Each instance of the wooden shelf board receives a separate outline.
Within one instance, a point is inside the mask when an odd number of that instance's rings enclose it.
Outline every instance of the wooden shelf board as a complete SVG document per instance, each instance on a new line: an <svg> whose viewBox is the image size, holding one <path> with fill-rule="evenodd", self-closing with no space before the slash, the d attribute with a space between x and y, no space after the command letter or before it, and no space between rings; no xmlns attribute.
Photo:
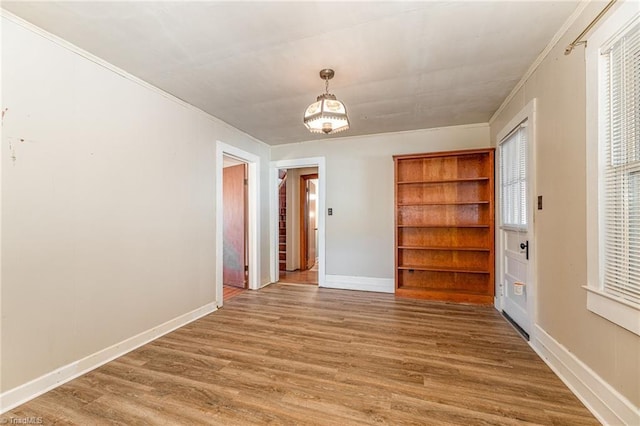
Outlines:
<svg viewBox="0 0 640 426"><path fill-rule="evenodd" d="M398 228L490 228L490 225L478 224L460 224L452 225L436 224L431 225L397 225Z"/></svg>
<svg viewBox="0 0 640 426"><path fill-rule="evenodd" d="M422 250L429 250L452 251L483 251L490 252L491 250L490 248L482 247L450 247L452 246L447 247L427 246L398 246L398 249Z"/></svg>
<svg viewBox="0 0 640 426"><path fill-rule="evenodd" d="M422 181L424 180L416 181L403 181L397 182L397 185L403 185L426 184L433 184L450 183L473 182L489 181L490 177L475 177L473 178L462 178L448 179L430 180Z"/></svg>
<svg viewBox="0 0 640 426"><path fill-rule="evenodd" d="M433 288L425 287L405 286L401 286L396 290L417 291L428 291L445 293L458 294L466 294L483 296L488 295L484 292L476 292L465 290L460 289L438 288L437 287Z"/></svg>
<svg viewBox="0 0 640 426"><path fill-rule="evenodd" d="M401 154L393 155L394 161L395 159L406 160L421 160L433 158L454 156L458 157L471 156L486 155L495 151L495 148L479 148L477 149L469 149L446 151L427 153Z"/></svg>
<svg viewBox="0 0 640 426"><path fill-rule="evenodd" d="M408 203L397 203L398 207L413 206L418 206L441 205L468 205L485 204L489 204L491 201L486 201L462 201L444 202L446 201L440 202L430 202Z"/></svg>
<svg viewBox="0 0 640 426"><path fill-rule="evenodd" d="M427 271L430 272L441 272L458 273L481 274L490 274L491 272L487 270L481 270L465 268L439 267L422 266L412 265L403 265L396 268L402 270Z"/></svg>
<svg viewBox="0 0 640 426"><path fill-rule="evenodd" d="M395 290L395 295L399 297L407 297L421 299L467 303L492 305L494 301L494 294L482 294L457 290L433 289L414 287L409 287L401 286Z"/></svg>

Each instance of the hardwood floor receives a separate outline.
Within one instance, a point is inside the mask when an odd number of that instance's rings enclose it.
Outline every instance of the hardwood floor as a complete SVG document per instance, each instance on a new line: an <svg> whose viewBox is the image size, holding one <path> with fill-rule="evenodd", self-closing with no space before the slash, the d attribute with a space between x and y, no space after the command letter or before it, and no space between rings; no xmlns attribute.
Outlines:
<svg viewBox="0 0 640 426"><path fill-rule="evenodd" d="M224 285L223 288L223 301L225 302L230 299L248 290L241 288L237 287L228 285Z"/></svg>
<svg viewBox="0 0 640 426"><path fill-rule="evenodd" d="M309 270L301 271L280 271L279 280L280 283L290 283L301 284L318 285L318 273L317 266L315 266Z"/></svg>
<svg viewBox="0 0 640 426"><path fill-rule="evenodd" d="M519 424L566 425L598 425L597 421L493 308L396 298L392 295L327 289L308 286L276 284L258 291L246 291L225 303L222 309L171 333L5 414L2 419L41 417L45 424L211 424L234 425L261 424L319 424L514 425Z"/></svg>

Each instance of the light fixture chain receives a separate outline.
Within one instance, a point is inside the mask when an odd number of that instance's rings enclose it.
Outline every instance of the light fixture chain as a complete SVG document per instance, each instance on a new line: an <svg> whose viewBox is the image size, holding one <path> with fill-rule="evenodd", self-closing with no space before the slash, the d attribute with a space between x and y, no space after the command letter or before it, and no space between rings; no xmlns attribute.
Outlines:
<svg viewBox="0 0 640 426"><path fill-rule="evenodd" d="M325 78L325 92L326 94L330 93L328 91L329 79L327 78Z"/></svg>

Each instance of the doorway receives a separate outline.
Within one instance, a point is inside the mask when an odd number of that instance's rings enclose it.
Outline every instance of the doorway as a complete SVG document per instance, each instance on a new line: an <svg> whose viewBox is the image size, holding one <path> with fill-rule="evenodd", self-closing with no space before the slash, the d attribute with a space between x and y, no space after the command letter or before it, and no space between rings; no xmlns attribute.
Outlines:
<svg viewBox="0 0 640 426"><path fill-rule="evenodd" d="M247 174L247 163L228 155L224 155L223 161L223 290L224 301L228 299L228 295L238 293L233 288L247 289L248 281L248 256L247 247L248 233L247 210L248 185Z"/></svg>
<svg viewBox="0 0 640 426"><path fill-rule="evenodd" d="M224 253L224 233L225 225L224 221L225 201L223 196L224 190L224 172L225 156L236 161L240 164L244 164L247 183L245 187L246 194L245 199L245 217L244 221L246 234L244 252L246 259L245 264L247 268L245 288L255 290L260 289L259 268L260 253L258 241L259 229L260 194L258 190L260 183L260 175L259 170L260 160L258 156L217 140L216 145L215 192L215 285L215 300L218 307L224 306L224 289L223 285L225 264ZM245 290L238 287L240 291Z"/></svg>
<svg viewBox="0 0 640 426"><path fill-rule="evenodd" d="M324 175L325 165L325 157L277 161L272 163L271 181L272 213L272 245L271 280L291 283L310 284L323 286L325 281L324 198L325 179ZM288 186L285 190L282 185ZM285 191L287 196L283 198Z"/></svg>
<svg viewBox="0 0 640 426"><path fill-rule="evenodd" d="M533 262L535 253L533 203L533 163L534 123L533 119L534 106L533 102L519 114L501 134L498 144L498 182L497 189L500 202L498 239L498 279L499 295L498 308L523 336L528 340L533 331L535 308L536 289ZM542 208L541 199L538 208Z"/></svg>
<svg viewBox="0 0 640 426"><path fill-rule="evenodd" d="M281 178L278 185L279 199L279 270L278 281L290 283L318 285L317 230L318 167L307 167L304 168L279 169L278 174Z"/></svg>

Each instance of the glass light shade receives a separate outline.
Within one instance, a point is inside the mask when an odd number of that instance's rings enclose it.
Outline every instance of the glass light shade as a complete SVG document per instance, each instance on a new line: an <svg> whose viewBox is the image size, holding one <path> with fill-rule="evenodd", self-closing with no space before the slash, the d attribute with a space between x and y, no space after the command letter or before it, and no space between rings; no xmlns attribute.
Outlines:
<svg viewBox="0 0 640 426"><path fill-rule="evenodd" d="M308 106L304 115L304 123L309 130L314 133L319 133L332 134L349 129L349 123L345 106L342 102L338 101L334 95L330 94L324 94L317 97L317 101Z"/></svg>

